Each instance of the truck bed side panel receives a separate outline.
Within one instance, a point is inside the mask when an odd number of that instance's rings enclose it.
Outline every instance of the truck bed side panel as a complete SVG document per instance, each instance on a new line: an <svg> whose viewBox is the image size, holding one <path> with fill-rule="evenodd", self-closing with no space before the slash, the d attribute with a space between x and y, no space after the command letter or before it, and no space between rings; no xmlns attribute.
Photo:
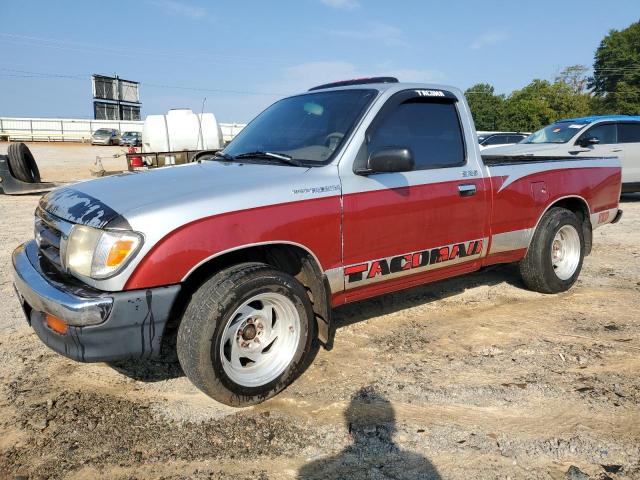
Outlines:
<svg viewBox="0 0 640 480"><path fill-rule="evenodd" d="M494 199L491 226L491 239L488 263L495 263L499 261L515 261L521 259L525 254L536 226L544 212L552 205L562 199L574 197L584 200L588 206L591 217L599 213L617 209L620 193L621 170L617 159L589 159L579 160L541 162L537 161L505 164L489 167L492 193ZM604 218L604 223L613 219L613 214Z"/></svg>

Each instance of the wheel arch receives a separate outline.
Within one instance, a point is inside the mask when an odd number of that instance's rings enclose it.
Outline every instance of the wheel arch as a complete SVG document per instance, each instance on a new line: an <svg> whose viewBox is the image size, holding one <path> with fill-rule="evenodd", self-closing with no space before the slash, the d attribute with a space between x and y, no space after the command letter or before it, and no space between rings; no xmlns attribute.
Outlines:
<svg viewBox="0 0 640 480"><path fill-rule="evenodd" d="M170 322L167 327L171 333L176 333L184 311L192 295L201 284L213 275L221 270L236 264L246 262L260 262L268 264L295 277L305 288L311 301L316 319L318 338L327 349L331 349L333 337L331 326L331 290L327 279L323 272L321 263L313 252L303 245L286 241L274 241L240 246L217 253L203 260L192 268L184 277L181 282L183 287L178 298L175 303Z"/></svg>
<svg viewBox="0 0 640 480"><path fill-rule="evenodd" d="M590 254L592 247L592 228L590 216L591 216L591 210L587 201L582 197L578 195L573 195L558 198L549 204L540 215L532 231L531 237L532 237L544 216L551 208L558 207L564 208L571 211L577 216L581 223L585 244L585 256ZM531 239L530 239L528 248L531 246Z"/></svg>

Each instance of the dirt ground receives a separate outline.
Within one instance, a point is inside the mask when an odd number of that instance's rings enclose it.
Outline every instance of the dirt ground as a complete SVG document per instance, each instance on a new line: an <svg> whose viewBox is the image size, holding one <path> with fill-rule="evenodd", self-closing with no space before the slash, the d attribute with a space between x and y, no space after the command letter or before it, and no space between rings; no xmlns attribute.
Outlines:
<svg viewBox="0 0 640 480"><path fill-rule="evenodd" d="M0 197L0 478L133 479L289 479L302 478L603 479L640 478L640 194L623 197L623 221L596 230L592 255L587 257L577 286L562 295L541 295L525 290L513 266L505 266L339 308L334 312L339 325L333 351L320 351L309 369L281 395L256 407L234 410L210 400L189 383L173 359L144 363L80 364L53 353L39 341L24 320L10 281L10 253L17 244L31 238L37 196ZM120 151L116 148L39 145L33 151L47 179L86 178L96 152ZM69 153L62 164L43 159L51 149Z"/></svg>
<svg viewBox="0 0 640 480"><path fill-rule="evenodd" d="M54 181L67 182L93 178L90 170L100 170L95 164L97 156L99 157L105 171L122 171L127 169L126 159L124 155L129 147L115 146L105 146L68 142L26 142L37 162L43 181ZM0 142L0 154L6 154L9 142Z"/></svg>

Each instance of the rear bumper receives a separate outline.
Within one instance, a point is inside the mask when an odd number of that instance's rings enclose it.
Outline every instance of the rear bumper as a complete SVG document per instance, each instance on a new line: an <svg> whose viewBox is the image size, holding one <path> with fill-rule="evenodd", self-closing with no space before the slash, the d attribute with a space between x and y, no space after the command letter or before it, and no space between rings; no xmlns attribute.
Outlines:
<svg viewBox="0 0 640 480"><path fill-rule="evenodd" d="M63 284L47 276L42 270L36 244L31 241L15 249L12 258L13 262L14 284L28 321L40 339L56 352L78 361L91 362L151 357L159 354L163 332L174 302L180 290L179 285L142 290L108 293ZM53 315L65 321L68 325L67 334L59 334L50 329L45 322L45 313Z"/></svg>

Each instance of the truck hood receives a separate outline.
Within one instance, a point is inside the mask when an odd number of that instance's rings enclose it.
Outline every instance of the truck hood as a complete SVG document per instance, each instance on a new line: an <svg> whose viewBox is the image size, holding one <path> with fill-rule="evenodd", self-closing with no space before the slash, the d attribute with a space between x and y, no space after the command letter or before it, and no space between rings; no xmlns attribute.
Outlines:
<svg viewBox="0 0 640 480"><path fill-rule="evenodd" d="M545 155L553 153L567 155L570 148L568 144L517 144L505 146L489 148L482 150L481 155Z"/></svg>
<svg viewBox="0 0 640 480"><path fill-rule="evenodd" d="M125 173L82 182L56 189L43 197L40 202L41 208L62 219L99 228L105 227L128 228L130 219L137 214L154 212L177 207L184 208L186 218L191 204L211 205L210 211L201 211L200 215L213 214L233 210L233 203L226 199L243 195L250 195L259 202L262 195L267 204L273 189L292 189L304 182L303 178L309 172L309 168L247 163L226 163L214 161L203 161L180 166L168 167L133 173Z"/></svg>

